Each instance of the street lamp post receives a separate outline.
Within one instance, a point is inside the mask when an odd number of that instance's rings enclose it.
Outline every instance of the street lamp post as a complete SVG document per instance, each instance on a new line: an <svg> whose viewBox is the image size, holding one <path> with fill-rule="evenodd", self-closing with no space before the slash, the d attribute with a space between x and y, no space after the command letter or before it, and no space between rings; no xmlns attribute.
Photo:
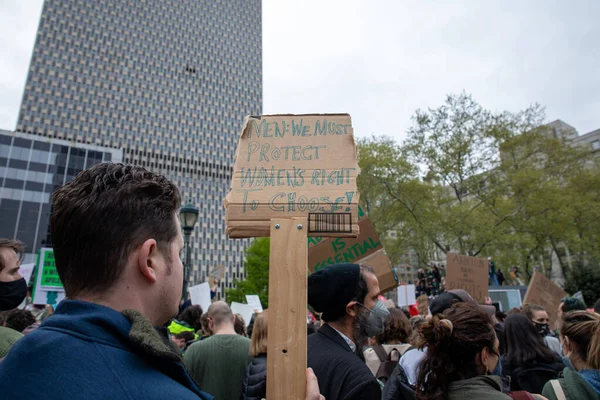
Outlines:
<svg viewBox="0 0 600 400"><path fill-rule="evenodd" d="M191 260L190 237L198 218L199 210L190 201L180 209L180 213L179 216L181 225L184 235L184 244L186 253L184 265L183 278L182 299L186 300L187 296L188 281L190 276Z"/></svg>

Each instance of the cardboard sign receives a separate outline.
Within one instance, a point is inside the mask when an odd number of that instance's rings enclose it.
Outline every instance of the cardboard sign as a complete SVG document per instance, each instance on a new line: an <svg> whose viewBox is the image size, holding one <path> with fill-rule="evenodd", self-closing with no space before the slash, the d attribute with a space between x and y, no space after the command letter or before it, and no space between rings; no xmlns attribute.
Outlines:
<svg viewBox="0 0 600 400"><path fill-rule="evenodd" d="M251 306L254 310L260 313L263 312L263 308L260 299L258 295L246 295L247 304Z"/></svg>
<svg viewBox="0 0 600 400"><path fill-rule="evenodd" d="M63 286L59 279L54 260L53 248L41 248L38 254L37 265L35 269L35 275L33 281L32 303L38 305L43 305L47 304L55 306L66 297Z"/></svg>
<svg viewBox="0 0 600 400"><path fill-rule="evenodd" d="M209 273L209 282L210 286L212 286L223 280L225 273L225 266L221 264L221 265L216 266L212 267Z"/></svg>
<svg viewBox="0 0 600 400"><path fill-rule="evenodd" d="M398 286L397 290L398 298L398 306L402 307L403 306L407 306L412 305L416 303L416 289L415 285L401 285L403 286Z"/></svg>
<svg viewBox="0 0 600 400"><path fill-rule="evenodd" d="M398 282L394 273L393 268L376 231L371 221L366 217L362 217L358 223L360 233L357 238L328 238L312 237L308 239L309 248L308 251L308 267L311 272L317 271L329 265L340 263L357 263L363 265L367 265L373 268L378 279L381 292L384 293L398 286ZM362 215L360 208L359 215Z"/></svg>
<svg viewBox="0 0 600 400"><path fill-rule="evenodd" d="M190 295L191 303L194 305L200 305L205 314L208 310L209 306L211 305L210 288L208 283L204 281L204 283L197 285L189 287L188 291Z"/></svg>
<svg viewBox="0 0 600 400"><path fill-rule="evenodd" d="M429 314L428 303L428 298L426 294L419 296L417 299L417 308L420 316L426 316Z"/></svg>
<svg viewBox="0 0 600 400"><path fill-rule="evenodd" d="M488 295L489 279L489 267L488 260L481 258L474 257L456 254L448 253L447 256L446 290L458 289L462 289L466 291L479 303L484 303L485 299Z"/></svg>
<svg viewBox="0 0 600 400"><path fill-rule="evenodd" d="M276 115L247 117L237 149L231 189L225 200L226 216L226 230L230 237L264 237L270 235L270 220L275 218L308 217L308 236L321 236L356 237L359 231L357 213L359 198L356 181L359 170L350 116L346 114L324 114L320 115Z"/></svg>
<svg viewBox="0 0 600 400"><path fill-rule="evenodd" d="M557 285L541 273L539 271L535 271L527 290L523 303L524 305L530 303L539 305L545 308L548 314L550 321L550 326L553 330L556 326L558 310L562 299L567 296L567 293Z"/></svg>
<svg viewBox="0 0 600 400"><path fill-rule="evenodd" d="M253 313L254 315L254 310L252 306L250 305L236 302L232 302L231 305L231 309L233 314L239 314L243 317L245 324L246 327L248 327L251 320Z"/></svg>

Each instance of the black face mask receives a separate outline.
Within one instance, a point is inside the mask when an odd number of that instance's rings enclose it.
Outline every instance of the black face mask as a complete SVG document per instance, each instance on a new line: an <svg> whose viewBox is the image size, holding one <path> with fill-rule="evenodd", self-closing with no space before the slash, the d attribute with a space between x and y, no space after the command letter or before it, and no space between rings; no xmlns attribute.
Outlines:
<svg viewBox="0 0 600 400"><path fill-rule="evenodd" d="M23 278L17 280L9 282L0 282L0 311L4 311L11 310L15 308L20 305L25 298L27 294L27 284Z"/></svg>
<svg viewBox="0 0 600 400"><path fill-rule="evenodd" d="M537 330L539 334L543 337L548 336L550 332L549 324L547 323L543 324L539 323L534 323Z"/></svg>

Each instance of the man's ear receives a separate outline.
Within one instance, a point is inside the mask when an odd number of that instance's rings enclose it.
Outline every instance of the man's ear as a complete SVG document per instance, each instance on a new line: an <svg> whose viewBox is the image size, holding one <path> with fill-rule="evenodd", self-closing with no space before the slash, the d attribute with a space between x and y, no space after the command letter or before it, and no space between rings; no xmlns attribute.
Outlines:
<svg viewBox="0 0 600 400"><path fill-rule="evenodd" d="M356 301L352 301L346 305L346 313L352 317L355 318L358 314L357 310L356 309L357 303Z"/></svg>
<svg viewBox="0 0 600 400"><path fill-rule="evenodd" d="M141 245L138 251L137 260L137 266L143 277L151 283L155 283L157 279L156 270L159 254L156 241L153 239L148 239Z"/></svg>

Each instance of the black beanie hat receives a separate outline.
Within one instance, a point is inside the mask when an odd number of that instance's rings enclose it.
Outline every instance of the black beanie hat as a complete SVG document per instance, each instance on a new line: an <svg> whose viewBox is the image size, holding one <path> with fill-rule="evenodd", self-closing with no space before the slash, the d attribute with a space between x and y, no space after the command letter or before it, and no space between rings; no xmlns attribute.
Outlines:
<svg viewBox="0 0 600 400"><path fill-rule="evenodd" d="M345 314L346 305L353 299L357 292L360 275L360 266L357 264L336 264L322 269L311 274L308 278L308 303L316 311L322 313L322 319L327 322L337 320Z"/></svg>

